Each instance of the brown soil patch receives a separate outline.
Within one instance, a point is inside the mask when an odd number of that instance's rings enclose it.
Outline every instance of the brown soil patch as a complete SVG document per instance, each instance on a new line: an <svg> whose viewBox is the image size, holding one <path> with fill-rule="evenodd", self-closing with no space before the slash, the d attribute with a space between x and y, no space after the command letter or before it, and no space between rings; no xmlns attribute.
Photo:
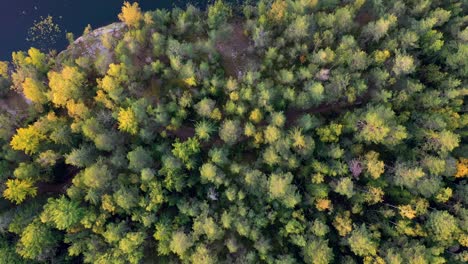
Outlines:
<svg viewBox="0 0 468 264"><path fill-rule="evenodd" d="M215 45L217 50L220 54L222 59L222 65L227 74L233 77L238 78L244 74L248 69L258 67L258 59L254 53L252 48L251 41L244 33L243 23L239 22L234 22L230 25L232 29L229 35L225 38L221 40L217 41Z"/></svg>
<svg viewBox="0 0 468 264"><path fill-rule="evenodd" d="M2 98L0 98L0 109L5 111L14 116L21 118L27 113L29 106L29 102L25 99L23 95L17 92L12 90L7 93L6 97Z"/></svg>

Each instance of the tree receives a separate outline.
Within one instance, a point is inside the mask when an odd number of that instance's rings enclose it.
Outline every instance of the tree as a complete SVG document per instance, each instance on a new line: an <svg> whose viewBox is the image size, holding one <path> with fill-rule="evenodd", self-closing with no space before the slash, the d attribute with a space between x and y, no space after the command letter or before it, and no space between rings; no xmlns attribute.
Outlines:
<svg viewBox="0 0 468 264"><path fill-rule="evenodd" d="M378 153L374 151L369 151L365 156L365 164L366 170L368 174L371 178L376 179L380 177L384 172L385 170L385 166L384 162L379 160L379 153Z"/></svg>
<svg viewBox="0 0 468 264"><path fill-rule="evenodd" d="M453 241L456 237L456 234L460 231L457 224L457 220L450 214L446 211L434 211L429 214L429 217L426 223L426 227L431 234L431 238L435 241L442 244L447 245L451 245Z"/></svg>
<svg viewBox="0 0 468 264"><path fill-rule="evenodd" d="M147 168L151 168L152 164L153 164L153 160L151 156L151 153L142 147L140 146L135 149L129 152L128 151L127 158L129 162L129 163L128 167L133 170L136 171L140 171L143 169Z"/></svg>
<svg viewBox="0 0 468 264"><path fill-rule="evenodd" d="M314 238L309 240L303 250L304 260L306 263L315 264L325 264L333 262L334 255L332 249L328 245L328 240L324 240L320 238Z"/></svg>
<svg viewBox="0 0 468 264"><path fill-rule="evenodd" d="M26 180L14 179L9 179L6 183L6 188L3 194L5 198L18 204L22 203L26 198L28 196L34 197L37 193L37 187L34 186L32 181L27 179Z"/></svg>
<svg viewBox="0 0 468 264"><path fill-rule="evenodd" d="M1 97L5 96L8 92L12 84L11 82L11 78L9 74L8 67L9 66L8 62L2 61L0 61L0 97Z"/></svg>
<svg viewBox="0 0 468 264"><path fill-rule="evenodd" d="M177 254L178 255L182 258L184 257L187 251L190 247L192 247L193 243L190 236L186 235L183 231L178 231L173 233L172 238L170 244L170 248L172 252Z"/></svg>
<svg viewBox="0 0 468 264"><path fill-rule="evenodd" d="M128 26L137 28L138 26L143 19L143 16L139 7L139 3L135 2L131 4L125 0L124 4L121 9L121 13L117 17Z"/></svg>
<svg viewBox="0 0 468 264"><path fill-rule="evenodd" d="M213 264L217 263L217 259L216 256L213 256L206 246L202 245L200 245L196 247L195 252L191 257L191 260L193 264Z"/></svg>
<svg viewBox="0 0 468 264"><path fill-rule="evenodd" d="M195 106L195 108L198 114L203 117L210 117L214 109L215 105L215 101L211 100L213 99L206 98L204 98L198 102Z"/></svg>
<svg viewBox="0 0 468 264"><path fill-rule="evenodd" d="M216 29L224 25L227 21L232 15L232 11L229 5L225 4L222 0L216 0L212 6L211 4L208 8L208 12L207 23L210 29Z"/></svg>
<svg viewBox="0 0 468 264"><path fill-rule="evenodd" d="M23 257L29 259L43 260L47 258L47 256L52 256L54 251L60 240L60 235L44 224L37 220L35 220L24 229L19 240L17 252Z"/></svg>
<svg viewBox="0 0 468 264"><path fill-rule="evenodd" d="M136 115L132 108L128 108L126 109L121 108L118 115L119 130L126 132L133 135L137 134L138 132L139 123Z"/></svg>
<svg viewBox="0 0 468 264"><path fill-rule="evenodd" d="M309 36L309 28L310 26L309 21L309 17L304 15L303 16L299 16L295 18L293 22L290 24L286 30L286 36L291 40L299 40Z"/></svg>
<svg viewBox="0 0 468 264"><path fill-rule="evenodd" d="M296 187L292 184L293 174L289 173L279 173L271 174L268 183L268 193L270 198L273 199L279 200L282 204L288 208L292 208L301 201L301 197L297 192Z"/></svg>
<svg viewBox="0 0 468 264"><path fill-rule="evenodd" d="M351 234L347 240L351 249L356 255L364 257L365 256L376 256L377 252L378 243L374 240L365 225L361 225L360 227L354 229Z"/></svg>
<svg viewBox="0 0 468 264"><path fill-rule="evenodd" d="M98 161L98 162L85 169L82 174L83 182L85 185L91 188L103 188L109 185L112 177L110 172L108 166L100 161Z"/></svg>
<svg viewBox="0 0 468 264"><path fill-rule="evenodd" d="M240 127L239 121L235 120L225 120L222 124L219 133L220 138L225 142L230 145L232 145L237 142L238 139L241 132Z"/></svg>
<svg viewBox="0 0 468 264"><path fill-rule="evenodd" d="M82 168L86 167L90 165L94 162L95 157L94 148L90 146L83 145L79 147L81 148L73 149L69 154L65 155L65 160L66 164L67 164Z"/></svg>
<svg viewBox="0 0 468 264"><path fill-rule="evenodd" d="M65 66L61 72L50 71L48 73L50 92L50 98L52 102L58 106L66 106L67 102L71 100L77 101L83 96L86 77L84 73L80 71L77 67Z"/></svg>
<svg viewBox="0 0 468 264"><path fill-rule="evenodd" d="M213 124L208 121L204 120L201 121L196 123L195 128L195 133L198 138L202 140L209 140L212 134L215 130Z"/></svg>
<svg viewBox="0 0 468 264"><path fill-rule="evenodd" d="M15 177L16 178L20 180L34 180L38 178L38 170L37 166L33 163L20 162L18 166L14 171L13 173Z"/></svg>
<svg viewBox="0 0 468 264"><path fill-rule="evenodd" d="M405 127L398 125L395 120L395 113L390 109L383 106L379 106L375 107L370 107L367 111L362 113L357 124L358 133L355 136L358 141L370 143L380 143L388 145L394 145L399 143L399 142L407 137L407 133Z"/></svg>
<svg viewBox="0 0 468 264"><path fill-rule="evenodd" d="M44 104L49 101L46 95L46 89L45 85L41 82L35 79L29 78L29 77L24 80L24 81L22 85L23 89L23 92L26 98L31 101L38 104Z"/></svg>
<svg viewBox="0 0 468 264"><path fill-rule="evenodd" d="M43 223L51 222L58 230L63 230L74 227L76 225L80 222L84 215L84 209L80 207L78 202L70 200L62 196L57 199L49 198L46 205L44 206L44 210L41 215L40 218Z"/></svg>
<svg viewBox="0 0 468 264"><path fill-rule="evenodd" d="M353 182L350 178L346 177L348 178L343 178L336 184L335 188L335 192L336 192L349 198L350 198L353 196L354 192L354 186Z"/></svg>
<svg viewBox="0 0 468 264"><path fill-rule="evenodd" d="M26 128L19 128L16 133L13 137L10 143L11 147L15 150L21 150L28 154L34 154L38 152L41 146L41 143L45 141L47 137L43 134L35 127L35 126L31 125Z"/></svg>
<svg viewBox="0 0 468 264"><path fill-rule="evenodd" d="M411 56L398 53L396 55L394 64L392 70L397 76L399 75L412 73L415 69L414 63L414 59Z"/></svg>
<svg viewBox="0 0 468 264"><path fill-rule="evenodd" d="M223 176L224 176L222 172L220 172L216 165L215 165L211 163L206 163L201 166L200 171L201 182L204 183L211 182L217 184L215 185L219 185L221 184L223 180Z"/></svg>
<svg viewBox="0 0 468 264"><path fill-rule="evenodd" d="M378 41L387 34L388 30L394 25L395 25L397 21L397 17L393 15L389 15L389 16L381 18L376 21L371 22L367 25L363 29L362 33L365 37L370 38L375 42Z"/></svg>
<svg viewBox="0 0 468 264"><path fill-rule="evenodd" d="M342 131L342 127L343 127L341 124L331 123L328 126L324 127L320 127L316 129L316 131L322 142L338 142L340 136Z"/></svg>

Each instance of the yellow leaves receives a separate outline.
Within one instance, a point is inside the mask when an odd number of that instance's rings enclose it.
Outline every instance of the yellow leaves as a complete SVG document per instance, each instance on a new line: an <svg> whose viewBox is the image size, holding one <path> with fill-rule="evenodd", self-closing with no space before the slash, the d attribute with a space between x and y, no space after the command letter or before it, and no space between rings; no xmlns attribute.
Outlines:
<svg viewBox="0 0 468 264"><path fill-rule="evenodd" d="M390 56L391 55L389 51L387 50L377 50L374 54L374 58L375 62L380 64L381 63L385 62Z"/></svg>
<svg viewBox="0 0 468 264"><path fill-rule="evenodd" d="M316 131L322 142L328 142L330 143L339 141L339 135L340 137L342 131L343 125L334 123L330 123L330 125L322 127L318 127Z"/></svg>
<svg viewBox="0 0 468 264"><path fill-rule="evenodd" d="M365 198L366 202L367 202L371 205L376 204L383 201L384 192L381 188L377 187L369 187L368 193L366 193Z"/></svg>
<svg viewBox="0 0 468 264"><path fill-rule="evenodd" d="M122 7L121 12L118 16L119 19L127 25L129 26L136 27L143 18L143 16L139 7L139 5L136 1L132 4L126 1Z"/></svg>
<svg viewBox="0 0 468 264"><path fill-rule="evenodd" d="M324 175L321 173L317 173L313 175L311 181L313 181L311 182L315 184L319 184L323 182L324 182Z"/></svg>
<svg viewBox="0 0 468 264"><path fill-rule="evenodd" d="M274 21L276 22L280 22L281 21L285 18L285 14L287 10L287 4L285 0L278 0L274 1L269 12L268 13L269 18Z"/></svg>
<svg viewBox="0 0 468 264"><path fill-rule="evenodd" d="M40 133L34 126L30 125L29 127L25 128L19 128L16 133L13 137L10 143L11 147L15 150L21 150L30 155L36 153L39 149L41 141L45 140L46 136Z"/></svg>
<svg viewBox="0 0 468 264"><path fill-rule="evenodd" d="M292 143L295 148L301 149L306 147L306 141L301 129L300 128L296 128L290 132L290 135L292 139L293 143Z"/></svg>
<svg viewBox="0 0 468 264"><path fill-rule="evenodd" d="M113 201L112 200L112 196L105 194L102 198L102 207L104 210L112 213L115 212L116 208L116 207Z"/></svg>
<svg viewBox="0 0 468 264"><path fill-rule="evenodd" d="M468 247L468 234L464 233L461 233L459 239L458 237L458 241L462 246L467 247Z"/></svg>
<svg viewBox="0 0 468 264"><path fill-rule="evenodd" d="M236 101L239 100L239 93L235 91L234 91L229 94L230 98L232 101Z"/></svg>
<svg viewBox="0 0 468 264"><path fill-rule="evenodd" d="M367 256L365 257L364 258L364 262L362 263L367 264L386 264L385 260L382 258L378 256Z"/></svg>
<svg viewBox="0 0 468 264"><path fill-rule="evenodd" d="M8 78L8 62L4 61L0 61L0 77Z"/></svg>
<svg viewBox="0 0 468 264"><path fill-rule="evenodd" d="M119 124L118 126L119 130L127 132L133 135L137 134L138 130L138 121L136 115L132 109L130 108L125 109L121 108L118 115L118 120Z"/></svg>
<svg viewBox="0 0 468 264"><path fill-rule="evenodd" d="M404 235L415 237L419 236L423 237L427 235L427 234L424 230L421 225L416 223L412 227L411 224L415 222L414 221L406 220L399 220L397 223L396 228L398 232Z"/></svg>
<svg viewBox="0 0 468 264"><path fill-rule="evenodd" d="M401 216L407 218L412 219L416 217L416 212L412 207L411 205L400 205L399 207L398 205L399 212Z"/></svg>
<svg viewBox="0 0 468 264"><path fill-rule="evenodd" d="M384 162L379 160L379 153L378 153L374 151L369 151L365 156L365 165L368 173L373 179L377 179L378 178L383 174L385 170L385 166Z"/></svg>
<svg viewBox="0 0 468 264"><path fill-rule="evenodd" d="M445 203L452 197L453 193L452 189L448 187L446 188L444 188L440 189L438 193L435 198L436 200L437 201L441 203Z"/></svg>
<svg viewBox="0 0 468 264"><path fill-rule="evenodd" d="M73 101L75 100L71 100L67 103L66 108L67 106L68 113L71 117L75 117L75 118L79 117L84 119L88 116L90 112L86 105L84 103L80 102L77 103Z"/></svg>
<svg viewBox="0 0 468 264"><path fill-rule="evenodd" d="M197 84L195 77L191 76L193 77L186 78L183 80L185 84L191 87L196 86Z"/></svg>
<svg viewBox="0 0 468 264"><path fill-rule="evenodd" d="M255 123L259 123L263 118L263 115L261 111L259 110L261 109L256 108L250 113L249 120Z"/></svg>
<svg viewBox="0 0 468 264"><path fill-rule="evenodd" d="M332 207L332 205L331 200L327 199L318 199L315 204L316 208L320 211L330 210Z"/></svg>
<svg viewBox="0 0 468 264"><path fill-rule="evenodd" d="M254 144L258 145L262 143L263 141L263 134L261 132L257 132L256 134L255 132L254 140Z"/></svg>
<svg viewBox="0 0 468 264"><path fill-rule="evenodd" d="M221 111L217 108L215 108L210 115L210 119L211 118L215 120L219 120L217 121L221 120L222 116L222 115Z"/></svg>
<svg viewBox="0 0 468 264"><path fill-rule="evenodd" d="M7 187L3 194L5 198L18 204L22 203L26 198L28 196L32 196L32 197L36 196L37 192L37 187L34 187L33 183L29 180L9 179L6 183L6 187Z"/></svg>
<svg viewBox="0 0 468 264"><path fill-rule="evenodd" d="M457 170L454 176L456 178L466 178L468 175L468 158L462 158L464 157L460 158L456 165Z"/></svg>
<svg viewBox="0 0 468 264"><path fill-rule="evenodd" d="M78 68L75 67L65 66L60 73L53 71L48 72L49 84L51 91L51 99L53 103L59 106L65 106L67 102L71 99L79 100L81 96L83 88L86 78L84 73L80 72Z"/></svg>
<svg viewBox="0 0 468 264"><path fill-rule="evenodd" d="M352 230L352 221L350 217L350 212L348 211L344 212L346 213L339 214L336 216L332 224L338 232L340 236L344 236L343 237L350 233Z"/></svg>
<svg viewBox="0 0 468 264"><path fill-rule="evenodd" d="M37 68L37 69L42 70L44 65L45 65L46 59L46 55L39 50L35 48L30 48L28 51L28 55L30 56L25 58L25 63L32 65Z"/></svg>
<svg viewBox="0 0 468 264"><path fill-rule="evenodd" d="M35 103L41 104L45 104L48 100L45 94L46 90L46 88L44 84L37 80L32 78L27 77L22 84L24 96L29 100Z"/></svg>
<svg viewBox="0 0 468 264"><path fill-rule="evenodd" d="M273 143L279 139L281 135L281 131L275 126L270 125L265 129L264 134L264 136L265 140L269 143Z"/></svg>

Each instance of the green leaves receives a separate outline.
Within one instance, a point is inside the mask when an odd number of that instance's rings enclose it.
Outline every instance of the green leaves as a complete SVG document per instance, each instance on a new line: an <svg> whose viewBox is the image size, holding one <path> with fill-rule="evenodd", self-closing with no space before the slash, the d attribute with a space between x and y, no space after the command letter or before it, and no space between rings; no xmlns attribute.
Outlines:
<svg viewBox="0 0 468 264"><path fill-rule="evenodd" d="M79 223L84 215L85 209L81 207L78 202L69 200L63 196L61 198L55 199L50 198L45 206L40 218L43 223L50 222L59 230L64 230L73 227Z"/></svg>
<svg viewBox="0 0 468 264"><path fill-rule="evenodd" d="M276 174L271 174L268 180L268 191L270 199L275 199L281 202L284 206L288 208L292 208L301 201L301 198L297 191L296 187L292 184L293 176L291 173L274 173Z"/></svg>
<svg viewBox="0 0 468 264"><path fill-rule="evenodd" d="M195 155L199 153L200 151L200 144L198 140L194 137L183 142L179 142L178 140L173 144L173 148L172 151L173 155L181 160L186 166L189 170L193 169L195 165Z"/></svg>
<svg viewBox="0 0 468 264"><path fill-rule="evenodd" d="M362 225L359 227L354 229L351 234L347 240L351 249L356 255L361 256L373 256L377 254L378 243L373 239L372 235L367 228L366 225Z"/></svg>
<svg viewBox="0 0 468 264"><path fill-rule="evenodd" d="M237 5L217 0L203 11L194 6L144 12L135 4L125 3L119 18L124 22L88 33L57 56L34 49L13 54L13 63L0 63L0 115L0 191L7 200L0 203L0 262L17 263L13 250L29 261L63 263L74 262L95 263L267 263L282 264L305 263L461 263L465 259L467 206L466 117L465 110L467 51L468 32L460 3L439 1L370 1L260 0ZM33 104L29 107L17 104L14 92L23 93Z"/></svg>

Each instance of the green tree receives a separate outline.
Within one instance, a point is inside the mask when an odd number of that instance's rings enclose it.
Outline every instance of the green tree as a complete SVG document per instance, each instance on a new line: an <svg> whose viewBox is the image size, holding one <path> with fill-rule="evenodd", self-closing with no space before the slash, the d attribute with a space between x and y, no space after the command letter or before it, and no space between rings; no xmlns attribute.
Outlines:
<svg viewBox="0 0 468 264"><path fill-rule="evenodd" d="M222 124L219 133L220 138L225 142L230 145L232 145L236 143L241 133L239 121L235 120L225 120Z"/></svg>
<svg viewBox="0 0 468 264"><path fill-rule="evenodd" d="M429 217L427 221L426 226L431 235L431 239L437 242L442 244L449 245L455 240L457 235L459 231L456 218L450 214L446 211L434 211L429 214Z"/></svg>
<svg viewBox="0 0 468 264"><path fill-rule="evenodd" d="M110 181L112 177L111 172L108 166L99 160L98 162L86 168L82 173L83 183L87 186L91 188L103 188L109 185L110 185Z"/></svg>
<svg viewBox="0 0 468 264"><path fill-rule="evenodd" d="M187 250L191 247L192 247L193 243L190 236L186 234L182 231L177 231L172 234L172 238L170 242L170 248L172 252L178 255L183 258L187 252Z"/></svg>
<svg viewBox="0 0 468 264"><path fill-rule="evenodd" d="M304 259L305 263L316 264L325 264L330 263L334 260L334 255L332 249L328 245L328 240L324 240L320 238L314 238L309 240L303 250Z"/></svg>
<svg viewBox="0 0 468 264"><path fill-rule="evenodd" d="M361 225L360 227L354 229L347 240L351 249L356 255L364 257L365 256L374 256L377 254L378 244L373 238L371 234L365 225Z"/></svg>
<svg viewBox="0 0 468 264"><path fill-rule="evenodd" d="M70 200L62 196L57 199L49 198L40 217L41 221L45 223L49 222L53 224L53 226L60 230L63 230L74 227L76 225L80 222L84 215L84 210L86 209L81 208L78 202Z"/></svg>
<svg viewBox="0 0 468 264"><path fill-rule="evenodd" d="M142 147L140 146L135 149L129 152L128 151L127 158L129 162L129 163L128 167L133 170L138 172L146 168L151 168L152 164L153 164L153 160L151 156L151 153Z"/></svg>
<svg viewBox="0 0 468 264"><path fill-rule="evenodd" d="M208 8L208 12L207 23L210 29L216 29L224 25L227 21L232 15L232 11L230 6L222 1L223 0L216 0L212 6L211 4Z"/></svg>
<svg viewBox="0 0 468 264"><path fill-rule="evenodd" d="M280 201L285 207L292 208L301 201L301 197L297 192L295 185L291 184L293 179L293 174L289 173L279 173L271 174L268 183L268 193L271 199L276 199Z"/></svg>
<svg viewBox="0 0 468 264"><path fill-rule="evenodd" d="M54 251L57 246L60 239L60 235L44 224L39 222L41 221L35 220L24 229L19 240L17 251L21 256L27 259L31 259L44 260L49 256L53 256Z"/></svg>

